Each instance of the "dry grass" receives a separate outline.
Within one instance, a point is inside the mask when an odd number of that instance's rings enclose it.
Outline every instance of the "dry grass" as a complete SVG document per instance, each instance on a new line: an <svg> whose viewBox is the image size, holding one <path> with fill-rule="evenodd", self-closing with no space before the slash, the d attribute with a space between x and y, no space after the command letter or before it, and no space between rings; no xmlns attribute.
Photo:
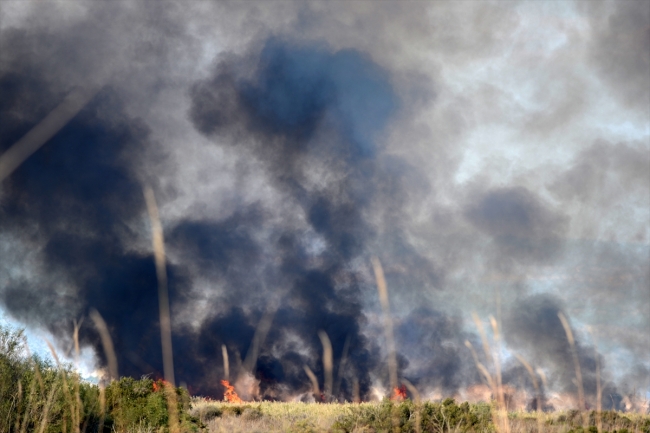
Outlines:
<svg viewBox="0 0 650 433"><path fill-rule="evenodd" d="M571 431L580 432L579 427L584 423L592 427L583 427L585 433L590 431L607 432L618 432L641 433L650 430L650 415L631 412L619 412L607 411L600 413L606 420L602 420L596 412L580 412L574 410L570 411L538 412L509 412L510 425L512 433L533 433L539 425L543 426L543 433L566 433ZM602 427L598 428L595 424L601 423Z"/></svg>
<svg viewBox="0 0 650 433"><path fill-rule="evenodd" d="M325 432L330 431L335 421L344 414L349 413L352 406L360 406L360 404L348 403L344 404L332 403L272 402L265 402L246 404L239 406L228 403L195 398L192 403L191 415L199 417L206 426L209 433L224 432L235 433L239 432L258 433L266 432L270 433L279 432ZM362 403L361 405L372 406L374 403ZM214 415L218 413L215 409L222 413L219 417Z"/></svg>
<svg viewBox="0 0 650 433"><path fill-rule="evenodd" d="M191 414L201 419L207 428L208 433L280 432L301 433L341 432L348 431L336 428L335 422L345 416L350 416L362 410L377 411L381 404L377 402L356 404L352 403L332 403L326 404L294 402L264 402L239 405L199 398L193 398ZM582 419L591 419L593 425L595 414L586 413L582 414L576 411L557 411L548 413L542 412L509 412L507 416L509 420L509 428L512 433L534 433L542 426L542 432L549 433L560 433L581 432ZM605 412L605 419L602 432L646 432L650 427L650 416L636 413L627 413ZM387 431L361 422L351 431L355 433L366 433ZM493 424L468 431L479 433L498 431ZM467 431L458 426L449 425L442 428L441 432L458 432ZM420 430L414 426L397 430L403 432L414 432ZM419 413L415 412L412 417L414 420ZM584 430L585 433L595 430L590 430ZM428 429L426 431L439 431Z"/></svg>

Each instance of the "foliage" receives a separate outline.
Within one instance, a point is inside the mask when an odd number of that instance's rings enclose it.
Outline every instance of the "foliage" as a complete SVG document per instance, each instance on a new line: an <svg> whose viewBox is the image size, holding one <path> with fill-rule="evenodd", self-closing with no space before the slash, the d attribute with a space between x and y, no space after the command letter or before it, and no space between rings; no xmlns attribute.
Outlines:
<svg viewBox="0 0 650 433"><path fill-rule="evenodd" d="M650 433L650 418L633 414L629 414L612 411L604 411L600 413L600 419L602 426L604 432L621 433L637 432ZM592 411L586 414L587 420L587 424L586 428L582 425L583 419L581 415L578 411L573 410L559 416L553 417L546 422L547 425L565 425L569 427L568 433L597 433L598 415L597 411Z"/></svg>
<svg viewBox="0 0 650 433"><path fill-rule="evenodd" d="M167 431L169 417L164 383L144 377L139 380L125 377L108 385L104 390L103 403L99 386L82 380L70 365L56 366L35 356L28 356L22 331L13 331L0 325L0 432L10 433L40 431L42 425L46 433L72 432L77 431L91 433L99 432L128 431L136 427L140 430ZM186 390L179 388L174 389L182 431L198 431L201 426L199 421L189 415L190 397Z"/></svg>
<svg viewBox="0 0 650 433"><path fill-rule="evenodd" d="M146 377L136 380L129 377L124 377L117 381L112 382L106 389L106 425L118 431L126 431L130 426L142 425L156 429L166 428L169 421L165 383L161 380L155 381ZM182 388L175 388L174 390L178 407L178 411L181 415L181 422L185 430L196 430L196 420L187 414L190 400L187 391Z"/></svg>
<svg viewBox="0 0 650 433"><path fill-rule="evenodd" d="M131 432L167 432L169 418L165 383L161 380L124 378L111 383L102 391L99 386L83 381L70 365L58 366L34 356L29 356L22 332L9 330L0 326L0 433L23 433L43 431L49 433L75 432L94 433ZM173 388L181 425L181 432L217 431L244 432L254 431L304 433L321 432L466 432L495 432L492 416L493 407L486 403L473 404L456 402L452 399L436 402L415 403L409 400L394 402L387 399L377 403L335 404L266 402L235 404L190 397L185 389ZM540 424L546 433L595 433L599 422L607 433L650 433L650 417L640 414L609 411L584 413L570 411L561 413L514 412L509 414L511 433L536 431Z"/></svg>
<svg viewBox="0 0 650 433"><path fill-rule="evenodd" d="M355 431L361 427L367 428L371 431L386 431L417 432L416 422L420 422L420 432L482 432L491 430L492 419L489 405L485 404L470 405L466 402L459 405L452 399L447 399L441 403L428 402L421 404L416 404L409 400L397 403L386 399L376 406L366 406L352 407L349 413L340 417L334 425L334 429L346 433Z"/></svg>

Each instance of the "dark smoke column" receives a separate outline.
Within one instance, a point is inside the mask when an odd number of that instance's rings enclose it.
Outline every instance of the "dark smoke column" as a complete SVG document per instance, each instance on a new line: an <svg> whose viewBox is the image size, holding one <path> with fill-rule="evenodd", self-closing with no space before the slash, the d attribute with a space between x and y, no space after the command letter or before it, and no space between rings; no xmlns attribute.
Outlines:
<svg viewBox="0 0 650 433"><path fill-rule="evenodd" d="M376 239L375 231L367 218L368 207L377 196L378 157L381 151L381 134L399 104L387 74L368 57L356 50L332 51L325 45L300 45L272 37L261 50L242 57L224 56L211 76L192 87L190 117L197 129L237 154L246 157L251 154L264 168L264 173L282 198L276 206L296 218L269 218L269 212L255 206L244 209L227 221L184 221L174 229L169 241L186 254L198 258L212 257L222 263L206 262L205 267L218 268L228 262L227 268L217 272L222 284L240 294L236 297L230 294L232 310L215 316L202 325L200 340L211 342L202 355L218 358L220 344L226 344L231 351L246 352L252 329L264 308L255 302L248 306L246 299L275 299L280 305L255 369L263 395L277 398L309 390L310 384L302 366L309 365L322 382L321 345L317 332L324 330L332 341L335 366L341 357L347 339L350 349L341 392L350 399L354 380L359 382L362 397L368 395L371 372L379 366L379 350L360 333L365 319L362 309L359 264L367 265L369 243ZM244 277L238 265L256 269L265 286ZM256 245L254 241L262 230L268 233L269 245ZM243 257L253 257L258 261L252 264ZM261 251L270 248L269 255Z"/></svg>

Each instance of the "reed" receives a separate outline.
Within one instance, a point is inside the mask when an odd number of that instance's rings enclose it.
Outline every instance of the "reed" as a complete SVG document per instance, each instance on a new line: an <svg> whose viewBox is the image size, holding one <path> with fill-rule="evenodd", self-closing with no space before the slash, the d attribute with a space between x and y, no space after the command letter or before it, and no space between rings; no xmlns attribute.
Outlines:
<svg viewBox="0 0 650 433"><path fill-rule="evenodd" d="M472 313L473 318L480 335L486 360L491 363L495 371L493 376L487 367L480 362L477 355L469 341L466 341L466 345L472 352L477 367L486 381L495 399L496 406L496 410L492 412L495 429L500 433L510 433L510 426L503 388L501 370L500 358L498 355L500 340L500 335L497 321L491 316L490 321L497 349L497 355L494 354L492 350L482 322L476 313Z"/></svg>
<svg viewBox="0 0 650 433"><path fill-rule="evenodd" d="M227 381L231 380L230 379L230 372L228 354L227 348L225 344L221 345L224 370L224 379Z"/></svg>
<svg viewBox="0 0 650 433"><path fill-rule="evenodd" d="M310 368L306 365L304 365L303 368L305 372L309 378L312 384L312 390L314 397L316 401L320 401L320 390L317 377L316 376Z"/></svg>
<svg viewBox="0 0 650 433"><path fill-rule="evenodd" d="M337 372L337 378L333 389L333 393L334 397L338 397L343 377L343 373L345 369L350 343L350 336L348 335L345 340Z"/></svg>
<svg viewBox="0 0 650 433"><path fill-rule="evenodd" d="M353 402L356 403L360 403L361 401L360 394L360 390L358 378L354 374L352 381L352 386Z"/></svg>
<svg viewBox="0 0 650 433"><path fill-rule="evenodd" d="M388 347L388 366L389 374L390 392L394 393L398 388L397 362L393 328L393 323L390 311L388 291L383 269L379 260L377 257L372 257L372 263L374 272L380 301L382 307L384 319L384 327L385 335ZM399 433L399 414L393 409L392 416L392 430Z"/></svg>
<svg viewBox="0 0 650 433"><path fill-rule="evenodd" d="M59 370L61 377L63 385L63 391L65 398L67 401L70 409L71 421L73 428L74 433L79 433L79 424L75 418L75 414L78 412L75 406L75 402L70 392L67 380L67 375L60 362L56 351L51 343L47 340L45 340L50 350ZM48 402L46 406L48 408L47 411L49 411L50 399L49 397ZM52 392L54 391L55 387L52 387Z"/></svg>
<svg viewBox="0 0 650 433"><path fill-rule="evenodd" d="M110 382L119 378L118 371L118 365L113 343L107 326L101 315L94 309L92 309L89 314L99 334L107 361L109 380Z"/></svg>
<svg viewBox="0 0 650 433"><path fill-rule="evenodd" d="M541 403L542 396L537 378L535 372L531 366L523 357L516 353L515 356L524 366L527 371L532 382L536 393L536 409L538 416L542 411L542 401ZM537 416L538 422L538 433L542 433L543 429L543 423L541 417Z"/></svg>
<svg viewBox="0 0 650 433"><path fill-rule="evenodd" d="M403 377L402 382L413 396L415 400L416 409L415 412L415 433L421 433L422 428L421 425L421 400L420 395L417 389L411 382L404 378Z"/></svg>
<svg viewBox="0 0 650 433"><path fill-rule="evenodd" d="M51 138L73 118L92 98L98 91L98 87L86 87L88 88L77 87L68 94L65 99L35 126L16 142L6 151L0 157L0 183L7 177L31 155L35 152Z"/></svg>
<svg viewBox="0 0 650 433"><path fill-rule="evenodd" d="M57 389L57 385L52 386L51 390L47 398L47 399L42 416L41 425L40 423L39 433L43 433L48 424L50 411Z"/></svg>
<svg viewBox="0 0 650 433"><path fill-rule="evenodd" d="M331 342L325 331L321 330L318 333L320 339L323 347L323 357L324 379L324 391L325 399L330 400L332 395L333 375L333 352Z"/></svg>
<svg viewBox="0 0 650 433"><path fill-rule="evenodd" d="M600 358L598 350L598 346L596 338L590 328L589 331L591 335L594 343L594 354L596 362L596 385L597 389L596 393L596 425L599 432L603 431L602 430L602 392L601 381L600 362Z"/></svg>
<svg viewBox="0 0 650 433"><path fill-rule="evenodd" d="M76 419L76 427L75 431L79 432L79 425L81 422L81 418L83 407L83 403L80 394L80 379L77 375L73 375L73 382L75 397L76 412L70 415ZM74 354L75 365L77 372L79 369L79 358L80 354L79 335L79 330L84 319L79 320L81 321L74 320L73 325L73 332ZM85 430L85 422L84 427L82 430Z"/></svg>
<svg viewBox="0 0 650 433"><path fill-rule="evenodd" d="M159 312L164 375L165 379L164 386L168 404L170 433L176 433L180 431L176 397L174 389L175 383L172 343L171 322L165 252L162 226L160 222L158 209L153 190L147 186L144 190L144 195L151 223L153 248L158 285Z"/></svg>
<svg viewBox="0 0 650 433"><path fill-rule="evenodd" d="M559 311L558 317L561 322L566 334L569 344L575 370L575 384L577 388L579 406L578 410L580 411L583 421L583 426L586 430L588 426L588 421L585 416L584 412L586 408L585 403L584 390L581 370L573 333L570 324L563 313Z"/></svg>
<svg viewBox="0 0 650 433"><path fill-rule="evenodd" d="M242 375L253 375L253 370L258 358L260 349L267 336L273 321L277 307L271 303L258 323L255 330L252 341L246 354L246 356L242 364L239 369L238 376Z"/></svg>
<svg viewBox="0 0 650 433"><path fill-rule="evenodd" d="M391 390L395 389L398 385L396 352L394 339L392 317L391 317L388 292L383 269L378 258L372 257L372 263L374 272L380 301L382 307L384 319L384 327L386 342L387 340L388 354L389 382Z"/></svg>

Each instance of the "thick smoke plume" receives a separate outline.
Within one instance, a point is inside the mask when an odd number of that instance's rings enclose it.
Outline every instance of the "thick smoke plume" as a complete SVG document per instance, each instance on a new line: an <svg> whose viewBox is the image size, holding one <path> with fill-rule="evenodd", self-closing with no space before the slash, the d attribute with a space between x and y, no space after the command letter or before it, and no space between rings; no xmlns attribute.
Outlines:
<svg viewBox="0 0 650 433"><path fill-rule="evenodd" d="M318 331L324 329L332 342L335 363L340 363L345 345L349 347L342 389L349 399L352 395L352 381L358 380L362 397L367 397L371 383L370 375L379 363L379 348L361 333L366 318L362 310L362 287L369 285L362 272L369 258L369 247L377 238L376 228L370 222L371 206L381 193L375 189L381 174L377 163L382 145L379 137L399 103L386 73L365 55L355 50L333 51L325 45L301 45L273 38L265 42L260 52L238 58L230 56L217 63L214 75L192 86L191 119L199 130L260 160L262 169L280 193L287 220L269 223L239 217L231 222L236 226L229 230L199 222L176 227L173 238L183 239L186 246L196 251L194 236L201 243L199 258L223 253L223 261L237 263L228 267L230 272L256 273L255 281L245 282L223 275L225 285L249 298L274 297L279 304L268 339L268 347L261 352L258 370L263 392L277 384L295 390L307 387L302 366L307 364L319 375L323 374L319 362L321 352ZM274 258L272 266L259 259L251 260L263 248L254 244L253 235L261 226L267 232L265 247ZM224 315L218 315L201 326L206 338L232 338L221 331ZM395 190L381 196L393 202ZM192 234L202 226L206 232L202 237ZM241 310L234 310L238 322L243 319ZM323 169L327 170L325 176L314 176ZM233 242L231 236L239 236L241 241ZM261 263L262 267L251 272L251 268Z"/></svg>
<svg viewBox="0 0 650 433"><path fill-rule="evenodd" d="M431 3L274 3L247 4L219 3L22 3L0 16L0 153L9 149L77 88L100 89L83 109L0 185L0 305L7 314L31 328L49 331L67 349L74 322L96 308L108 325L115 344L121 376L162 375L157 283L142 185L152 185L159 202L166 243L176 377L195 393L221 397L223 373L222 345L228 350L232 373L251 398L284 399L312 395L306 365L324 382L322 330L329 336L333 348L335 398L373 398L388 385L387 352L369 259L376 255L385 267L397 345L399 373L428 397L465 396L482 381L465 341L482 346L470 313L496 316L503 326L504 382L526 390L528 406L535 394L530 377L513 355L520 355L545 372L544 405L555 405L554 395L576 395L572 352L557 313L570 317L588 405L594 403L598 373L610 407L625 408L636 386L648 390L650 305L649 227L650 163L647 141L648 37L650 8L643 2L572 4L545 8L536 3L439 2ZM98 366L106 365L100 338L87 320L81 330L81 343L96 353Z"/></svg>
<svg viewBox="0 0 650 433"><path fill-rule="evenodd" d="M379 348L361 333L366 318L362 310L363 269L368 257L368 245L378 237L368 215L377 196L393 202L400 190L378 191L380 134L399 104L386 72L357 50L332 51L325 46L302 46L271 38L259 53L219 62L213 76L191 86L191 119L202 133L217 136L256 158L284 199L286 211L294 217L271 223L257 204L246 207L224 221L186 219L167 230L170 249L192 263L193 271L208 277L223 290L218 309L210 313L196 330L180 328L175 334L175 347L194 356L177 360L180 377L201 392L214 392L218 378L206 382L219 358L222 344L241 357L250 352L256 325L265 313L264 307L274 302L273 324L252 371L261 382L261 396L278 397L287 393L309 389L302 367L307 364L321 377L319 330L324 330L332 340L335 361L341 362L344 344L348 347L341 391L350 399L353 380L359 382L362 397L367 398L371 384L370 375L380 362ZM45 272L57 276L75 288L58 293L54 287L33 287L23 280L11 281L2 289L6 307L22 320L36 319L61 337L67 334L71 315L83 315L95 307L111 327L122 375L160 374L156 297L156 280L151 255L130 251L127 241L143 211L140 187L132 162L138 151L150 145L146 126L122 113L119 98L108 86L40 151L15 173L5 187L3 204L4 226L16 233L38 226L34 241L41 243ZM36 119L51 107L44 102L18 106L26 94L37 101L43 78L5 75L3 85L21 95L5 98L5 124L13 129L3 133L4 149L34 125L34 120L21 122L10 118ZM191 277L179 267L169 265L171 298L175 310L181 310L192 298ZM97 337L88 331L81 338L101 352ZM313 178L311 171L328 164L327 179ZM245 76L244 61L256 63L253 75Z"/></svg>

